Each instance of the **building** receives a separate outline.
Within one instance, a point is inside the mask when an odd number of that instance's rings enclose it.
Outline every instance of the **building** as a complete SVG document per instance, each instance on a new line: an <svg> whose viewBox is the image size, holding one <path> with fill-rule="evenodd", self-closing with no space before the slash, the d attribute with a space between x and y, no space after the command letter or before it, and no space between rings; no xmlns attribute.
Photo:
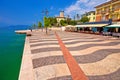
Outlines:
<svg viewBox="0 0 120 80"><path fill-rule="evenodd" d="M103 21L111 19L114 21L120 21L120 0L113 0L109 1L105 3L99 5L95 7L96 9L96 21Z"/></svg>
<svg viewBox="0 0 120 80"><path fill-rule="evenodd" d="M82 15L83 16L81 17L86 16L90 19L89 22L95 22L96 21L95 17L96 19L95 11L89 11L91 12L86 12L86 13Z"/></svg>
<svg viewBox="0 0 120 80"><path fill-rule="evenodd" d="M60 11L60 15L57 17L56 18L56 19L59 24L61 20L65 20L64 13L64 11Z"/></svg>

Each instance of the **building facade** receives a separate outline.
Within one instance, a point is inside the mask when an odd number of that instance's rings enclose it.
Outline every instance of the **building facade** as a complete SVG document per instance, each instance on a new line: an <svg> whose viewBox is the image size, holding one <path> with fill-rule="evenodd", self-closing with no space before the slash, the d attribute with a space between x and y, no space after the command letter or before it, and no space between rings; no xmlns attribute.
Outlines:
<svg viewBox="0 0 120 80"><path fill-rule="evenodd" d="M96 21L106 21L110 19L112 19L114 21L120 21L120 0L112 0L110 1L109 1L100 5L99 5L95 7L96 9Z"/></svg>
<svg viewBox="0 0 120 80"><path fill-rule="evenodd" d="M60 11L60 15L57 17L56 18L56 19L59 24L61 20L65 20L64 13L64 11Z"/></svg>
<svg viewBox="0 0 120 80"><path fill-rule="evenodd" d="M89 22L95 22L96 21L95 17L96 19L95 15L96 17L95 12L96 11L89 11L91 12L86 12L86 13L82 15L83 16L81 17L86 16L90 19Z"/></svg>

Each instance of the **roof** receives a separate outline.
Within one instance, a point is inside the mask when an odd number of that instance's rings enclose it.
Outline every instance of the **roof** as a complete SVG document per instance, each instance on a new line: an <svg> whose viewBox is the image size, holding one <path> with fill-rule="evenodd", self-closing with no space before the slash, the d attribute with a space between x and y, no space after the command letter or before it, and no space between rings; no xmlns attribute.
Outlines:
<svg viewBox="0 0 120 80"><path fill-rule="evenodd" d="M102 6L110 4L117 1L120 1L120 0L113 0L106 2L95 7L96 8L98 8Z"/></svg>
<svg viewBox="0 0 120 80"><path fill-rule="evenodd" d="M103 21L95 22L91 22L81 23L77 23L78 25L91 24L112 24L112 21L110 20L108 21Z"/></svg>
<svg viewBox="0 0 120 80"><path fill-rule="evenodd" d="M85 24L81 25L76 25L76 27L103 27L109 25L107 24Z"/></svg>
<svg viewBox="0 0 120 80"><path fill-rule="evenodd" d="M95 13L95 11L88 11L90 12L86 12L89 13Z"/></svg>
<svg viewBox="0 0 120 80"><path fill-rule="evenodd" d="M95 11L91 11L87 12L81 16L85 16L88 15L92 13L95 13Z"/></svg>
<svg viewBox="0 0 120 80"><path fill-rule="evenodd" d="M66 18L64 17L55 17L58 18Z"/></svg>

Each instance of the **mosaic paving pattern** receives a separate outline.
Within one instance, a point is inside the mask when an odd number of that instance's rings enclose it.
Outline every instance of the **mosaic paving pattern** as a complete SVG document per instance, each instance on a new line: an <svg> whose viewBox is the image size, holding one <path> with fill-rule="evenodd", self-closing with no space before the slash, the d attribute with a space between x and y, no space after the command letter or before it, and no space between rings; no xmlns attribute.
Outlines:
<svg viewBox="0 0 120 80"><path fill-rule="evenodd" d="M91 37L93 38L88 38L92 43L89 43L89 40L88 42L87 40L86 42L87 38L85 40L85 42L89 44L86 44L84 44L79 46L77 45L73 47L69 47L69 45L84 43L84 40L83 42L78 39L76 40L72 39L72 36L70 41L72 42L68 42L64 41L65 38L66 40L66 36L70 34L70 33L65 35L60 33L59 35L60 35L63 41L70 51L73 56L77 62L81 64L86 64L84 65L88 64L87 68L85 69L88 69L89 72L89 64L91 64L102 61L102 60L107 59L106 57L111 55L114 54L119 54L120 52L120 42L118 38L118 40L116 39L109 38L109 39L102 37L103 36L97 37L94 35L88 36ZM90 80L119 80L120 78L120 76L117 74L120 74L120 71L118 70L117 70L114 72L109 74L103 75L105 74L101 75L95 75L94 73L94 76L90 75L87 75L87 72L86 74ZM75 57L73 51L78 51L78 52L82 50L85 50L83 51L90 54L85 55L83 54L82 56L82 53L78 53L78 57L77 54ZM89 48L91 48L92 46L94 50L95 48L95 51L93 50L95 52L89 53L89 51L84 51L87 50ZM115 57L115 60L113 56L113 60L109 60L112 61L119 60L120 62L120 59L116 58ZM103 63L103 65L106 65L106 69L105 67L103 70L107 69L107 64L110 64L108 63ZM93 66L95 70L98 69L99 71L99 68ZM102 44L97 44L94 42L99 42ZM115 65L117 66L116 64L118 64L120 65L119 63L117 63L115 64L111 64L111 65ZM112 42L108 42L104 43L104 41L110 41ZM101 47L106 47L105 49L101 49ZM100 40L96 40L94 41L95 37L96 38ZM112 49L108 47L113 47L113 49ZM93 43L91 40L93 39ZM77 35L76 37L78 37ZM108 70L110 70L109 68ZM102 65L101 66L102 68ZM84 72L84 69L83 70Z"/></svg>
<svg viewBox="0 0 120 80"><path fill-rule="evenodd" d="M119 68L115 68L118 67L119 63L115 63L118 61L115 60L120 60L119 58L120 56L116 56L113 54L117 54L116 55L120 53L120 43L119 39L114 39L110 37L111 38L104 37L99 35L95 35L79 33L61 32L57 32L60 37L65 45L68 49L76 61L82 68L83 71L89 79L90 80L120 80L120 75L119 77L120 71L120 66ZM60 47L56 38L54 34L54 31L49 32L50 35L45 36L45 33L37 32L33 32L33 36L30 37L30 42L31 52L34 57L32 59L33 66L33 70L36 75L35 76L35 80L73 80L71 76L71 74L64 58L61 54L62 53ZM102 65L106 66L105 68L99 68L95 66L93 66L92 71L94 71L95 72L91 73L91 67L88 65L94 64L94 65L98 63L96 62L102 62L100 61L105 60L109 59L108 56L114 57L110 59L110 62L114 63L114 64L104 62L100 64L102 66L100 67L104 67ZM117 66L115 67L110 67L112 66L107 67L108 64L109 65ZM95 71L100 71L97 75L93 73L96 73L97 72ZM41 56L45 55L46 57L37 57L41 55ZM86 50L90 48L93 48L89 51ZM107 71L108 70L105 75L104 73L106 73L101 71L106 71ZM116 70L112 72L111 69L112 69ZM57 55L53 54L56 53L57 53ZM80 53L83 52L84 50L84 53ZM34 56L35 54L36 56L36 57ZM75 46L72 46L73 45ZM104 48L101 48L102 47ZM85 53L87 54L84 54ZM112 56L113 55L115 56ZM66 65L63 65L64 64ZM85 67L82 67L83 66ZM98 75L99 74L101 75Z"/></svg>

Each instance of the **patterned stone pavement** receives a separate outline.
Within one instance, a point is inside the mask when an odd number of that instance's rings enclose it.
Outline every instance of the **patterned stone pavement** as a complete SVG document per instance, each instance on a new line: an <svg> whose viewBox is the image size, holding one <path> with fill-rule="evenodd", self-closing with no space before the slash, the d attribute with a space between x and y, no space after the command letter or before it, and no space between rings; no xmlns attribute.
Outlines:
<svg viewBox="0 0 120 80"><path fill-rule="evenodd" d="M108 38L103 36L97 35L83 34L79 33L81 34L75 33L71 33L67 32L69 33L63 32L64 33L58 32L59 35L71 53L80 66L87 76L88 76L89 80L120 80L120 75L119 77L120 71L120 58L119 60L120 54L120 40L115 38L110 37ZM70 34L74 35L76 36L69 38ZM71 39L68 41L64 41L68 38ZM76 39L76 38L78 38L80 39ZM83 37L88 37L86 38ZM74 41L74 37L75 39Z"/></svg>
<svg viewBox="0 0 120 80"><path fill-rule="evenodd" d="M79 67L83 72L83 73L78 74L81 75L85 74L86 77L90 80L120 80L120 75L119 77L120 71L120 39L118 39L110 37L106 37L99 35L86 34L80 33L76 33L66 32L56 31L57 35L59 36L63 43L69 51L71 56L75 60ZM47 35L46 36L45 32L39 31L33 31L32 34L34 34L30 37L29 38L30 47L32 58L31 56L32 61L34 78L36 80L88 80L86 79L77 79L73 78L73 75L71 70L70 70L72 67L68 65L68 63L69 62L69 64L73 64L72 63L71 59L70 61L65 61L67 57L69 60L69 56L65 57L60 47L60 45L54 31L49 31L49 34ZM75 65L71 65L74 66L76 66ZM77 74L76 78L78 76Z"/></svg>

